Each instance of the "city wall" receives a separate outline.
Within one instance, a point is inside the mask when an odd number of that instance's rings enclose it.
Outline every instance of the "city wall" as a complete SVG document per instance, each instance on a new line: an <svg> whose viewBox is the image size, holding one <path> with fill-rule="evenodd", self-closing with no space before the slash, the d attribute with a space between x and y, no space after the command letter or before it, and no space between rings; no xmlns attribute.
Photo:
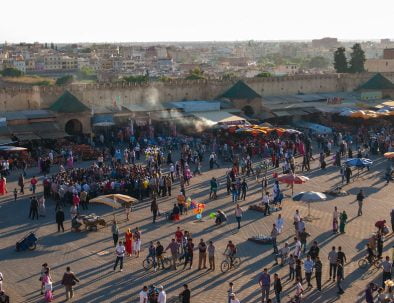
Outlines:
<svg viewBox="0 0 394 303"><path fill-rule="evenodd" d="M70 91L94 111L113 105L146 104L157 105L169 101L192 100L205 100L214 99L234 84L234 81L226 80L199 80L193 81L177 80L166 82L154 82L143 84L75 84L68 87L27 87L16 88L18 87L0 89L0 112L10 111L48 108L66 89ZM334 92L343 91L352 91L373 76L372 72L360 74L340 74L318 75L301 75L284 77L262 78L245 79L244 81L258 93L263 96L284 95L303 93ZM384 73L387 78L394 82L394 73Z"/></svg>

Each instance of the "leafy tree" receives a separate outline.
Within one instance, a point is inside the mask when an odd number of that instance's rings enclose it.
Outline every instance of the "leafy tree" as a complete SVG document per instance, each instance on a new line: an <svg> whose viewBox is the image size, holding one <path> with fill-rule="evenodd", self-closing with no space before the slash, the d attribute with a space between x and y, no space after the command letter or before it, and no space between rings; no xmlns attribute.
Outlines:
<svg viewBox="0 0 394 303"><path fill-rule="evenodd" d="M353 45L352 49L351 58L349 62L350 64L350 72L355 73L360 73L365 71L364 66L364 64L366 60L365 56L365 52L362 49L360 44L358 43L357 43Z"/></svg>
<svg viewBox="0 0 394 303"><path fill-rule="evenodd" d="M204 73L201 69L197 67L192 70L189 71L189 75L184 79L189 80L196 80L205 79L204 75L202 74Z"/></svg>
<svg viewBox="0 0 394 303"><path fill-rule="evenodd" d="M236 78L236 75L232 72L226 72L228 73L224 73L222 76L222 79L225 80L230 80Z"/></svg>
<svg viewBox="0 0 394 303"><path fill-rule="evenodd" d="M267 78L272 77L272 74L269 72L263 71L265 72L262 72L256 75L255 77L258 78Z"/></svg>
<svg viewBox="0 0 394 303"><path fill-rule="evenodd" d="M168 82L172 80L170 77L166 76L165 77L164 75L160 77L159 80L159 81L164 82Z"/></svg>
<svg viewBox="0 0 394 303"><path fill-rule="evenodd" d="M348 64L347 59L345 53L345 48L341 47L340 47L335 51L334 56L334 67L337 73L347 73L348 71Z"/></svg>
<svg viewBox="0 0 394 303"><path fill-rule="evenodd" d="M71 75L66 75L62 77L61 77L56 80L56 85L62 86L63 85L68 85L72 83L74 79L75 78Z"/></svg>
<svg viewBox="0 0 394 303"><path fill-rule="evenodd" d="M52 49L54 49L54 44L55 43L51 42L50 47Z"/></svg>
<svg viewBox="0 0 394 303"><path fill-rule="evenodd" d="M132 76L127 76L123 77L123 81L130 83L144 83L149 81L149 77L145 75L135 75L137 76L130 75Z"/></svg>
<svg viewBox="0 0 394 303"><path fill-rule="evenodd" d="M6 68L0 73L5 77L19 77L23 75L23 72L15 68Z"/></svg>
<svg viewBox="0 0 394 303"><path fill-rule="evenodd" d="M308 67L311 68L318 68L320 69L327 68L329 64L329 60L321 56L314 56L316 57L312 57L307 64Z"/></svg>

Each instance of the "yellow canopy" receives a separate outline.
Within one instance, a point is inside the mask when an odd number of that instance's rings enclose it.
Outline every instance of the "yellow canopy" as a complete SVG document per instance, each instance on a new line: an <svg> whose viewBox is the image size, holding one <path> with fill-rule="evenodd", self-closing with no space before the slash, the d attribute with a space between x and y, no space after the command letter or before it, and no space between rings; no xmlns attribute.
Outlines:
<svg viewBox="0 0 394 303"><path fill-rule="evenodd" d="M122 207L123 206L112 197L110 197L114 195L102 195L104 196L99 196L93 199L89 200L89 203L97 203L106 205L111 207L117 209Z"/></svg>

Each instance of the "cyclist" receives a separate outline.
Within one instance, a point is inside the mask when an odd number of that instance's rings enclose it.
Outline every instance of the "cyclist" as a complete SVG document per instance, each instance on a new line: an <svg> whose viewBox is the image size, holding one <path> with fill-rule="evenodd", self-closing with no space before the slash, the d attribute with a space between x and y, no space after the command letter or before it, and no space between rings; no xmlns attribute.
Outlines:
<svg viewBox="0 0 394 303"><path fill-rule="evenodd" d="M163 269L164 269L164 265L163 256L164 248L159 241L156 244L156 253L157 265L157 269L159 266L161 262L162 268Z"/></svg>
<svg viewBox="0 0 394 303"><path fill-rule="evenodd" d="M230 259L230 266L233 266L233 260L236 254L237 250L236 246L233 244L231 240L229 240L225 250L224 255L228 256Z"/></svg>
<svg viewBox="0 0 394 303"><path fill-rule="evenodd" d="M156 248L153 241L151 241L148 250L148 254L146 258L146 259L149 263L150 260L148 259L151 259L153 263L154 271L156 271L157 264L156 261Z"/></svg>
<svg viewBox="0 0 394 303"><path fill-rule="evenodd" d="M372 248L371 248L369 243L367 243L367 254L368 252L367 258L370 264L372 264L373 261L376 257Z"/></svg>

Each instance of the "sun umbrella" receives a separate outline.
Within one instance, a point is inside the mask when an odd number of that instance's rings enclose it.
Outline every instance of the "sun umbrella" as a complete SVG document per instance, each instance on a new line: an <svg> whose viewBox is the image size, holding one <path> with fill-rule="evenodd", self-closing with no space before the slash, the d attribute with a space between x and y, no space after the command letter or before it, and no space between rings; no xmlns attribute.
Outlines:
<svg viewBox="0 0 394 303"><path fill-rule="evenodd" d="M293 194L293 190L294 184L300 184L304 183L309 180L309 178L304 176L300 176L295 174L290 174L286 175L283 175L278 177L278 181L282 183L290 184L292 188L292 196Z"/></svg>
<svg viewBox="0 0 394 303"><path fill-rule="evenodd" d="M384 155L385 158L392 159L394 158L394 152L386 152Z"/></svg>
<svg viewBox="0 0 394 303"><path fill-rule="evenodd" d="M97 203L107 205L113 208L117 209L122 207L122 205L113 198L107 196L113 196L111 195L102 195L104 196L99 196L93 199L89 200L89 203Z"/></svg>
<svg viewBox="0 0 394 303"><path fill-rule="evenodd" d="M369 159L365 158L351 158L347 160L346 159L346 164L350 166L360 167L371 166L373 163L373 161Z"/></svg>
<svg viewBox="0 0 394 303"><path fill-rule="evenodd" d="M131 197L127 195L119 194L111 194L106 196L113 199L118 202L129 204L137 203L138 201L138 199Z"/></svg>
<svg viewBox="0 0 394 303"><path fill-rule="evenodd" d="M303 201L308 203L308 214L307 218L310 218L311 220L310 209L310 202L321 201L328 199L326 198L328 197L324 194L319 192L307 191L309 192L301 192L293 196L293 200L296 201Z"/></svg>
<svg viewBox="0 0 394 303"><path fill-rule="evenodd" d="M283 175L278 177L278 181L283 183L290 184L300 184L304 183L309 180L309 178L305 176L301 176L294 174L289 174L287 175Z"/></svg>
<svg viewBox="0 0 394 303"><path fill-rule="evenodd" d="M296 201L314 202L315 201L322 201L327 199L327 197L324 193L309 191L307 192L301 192L293 196L293 200Z"/></svg>

